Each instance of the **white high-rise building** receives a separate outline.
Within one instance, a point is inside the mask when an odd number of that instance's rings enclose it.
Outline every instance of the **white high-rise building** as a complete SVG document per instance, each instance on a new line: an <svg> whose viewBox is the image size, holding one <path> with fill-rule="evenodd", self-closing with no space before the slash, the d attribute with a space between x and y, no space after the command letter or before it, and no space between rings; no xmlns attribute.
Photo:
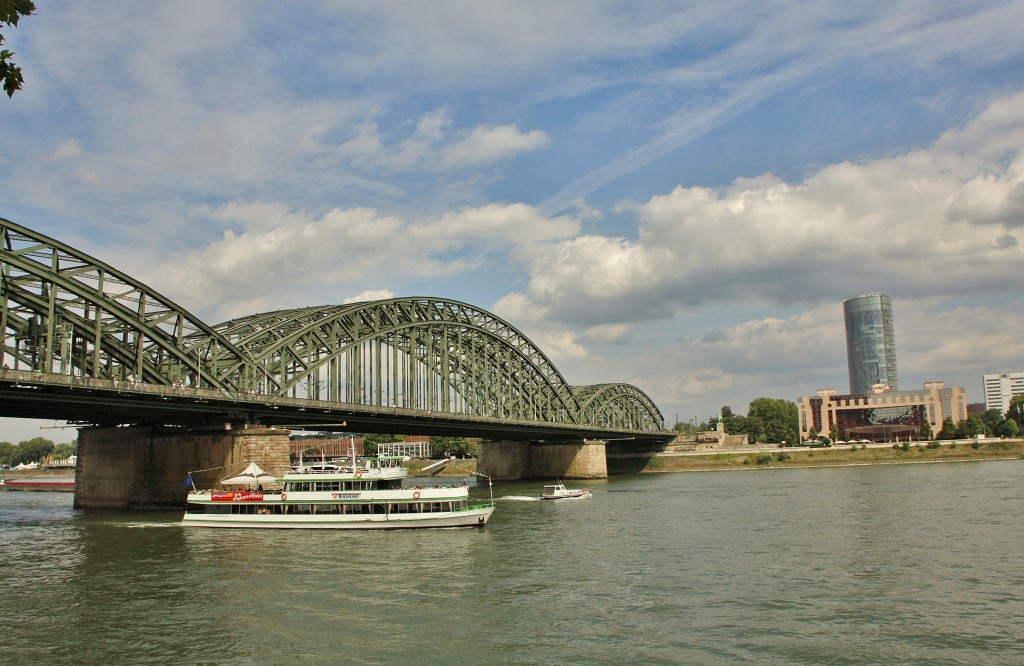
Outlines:
<svg viewBox="0 0 1024 666"><path fill-rule="evenodd" d="M983 378L986 410L995 409L1004 415L1009 407L1012 397L1024 393L1024 372L985 374Z"/></svg>

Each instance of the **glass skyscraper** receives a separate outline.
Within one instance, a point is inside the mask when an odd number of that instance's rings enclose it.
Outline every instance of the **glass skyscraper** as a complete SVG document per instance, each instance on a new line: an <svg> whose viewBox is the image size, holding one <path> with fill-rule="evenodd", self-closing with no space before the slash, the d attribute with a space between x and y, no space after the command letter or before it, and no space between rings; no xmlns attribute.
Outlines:
<svg viewBox="0 0 1024 666"><path fill-rule="evenodd" d="M883 294L869 294L847 299L843 302L846 333L849 376L851 394L869 394L875 384L883 384L894 390L898 390L898 377L892 307L890 298Z"/></svg>

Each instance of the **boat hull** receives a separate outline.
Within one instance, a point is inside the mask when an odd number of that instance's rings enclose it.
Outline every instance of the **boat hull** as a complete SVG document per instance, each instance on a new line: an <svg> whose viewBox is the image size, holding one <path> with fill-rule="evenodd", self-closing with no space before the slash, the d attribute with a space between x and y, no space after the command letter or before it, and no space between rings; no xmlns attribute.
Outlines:
<svg viewBox="0 0 1024 666"><path fill-rule="evenodd" d="M72 477L41 477L39 478L7 479L1 488L11 491L47 491L74 492L75 488L75 479Z"/></svg>
<svg viewBox="0 0 1024 666"><path fill-rule="evenodd" d="M493 512L494 507L487 506L457 512L395 517L380 515L268 515L186 514L182 522L182 526L197 527L226 528L314 529L355 529L360 530L464 527L483 527Z"/></svg>

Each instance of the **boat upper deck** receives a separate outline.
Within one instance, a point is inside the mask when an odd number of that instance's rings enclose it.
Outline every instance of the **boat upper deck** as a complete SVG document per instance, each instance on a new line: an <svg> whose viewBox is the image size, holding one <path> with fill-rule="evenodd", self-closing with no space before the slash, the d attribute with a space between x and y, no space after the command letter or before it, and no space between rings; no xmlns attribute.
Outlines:
<svg viewBox="0 0 1024 666"><path fill-rule="evenodd" d="M400 456L383 456L359 459L353 464L351 459L344 459L301 465L284 476L283 481L311 481L322 480L326 478L348 479L396 479L408 477L408 470L403 466L404 458Z"/></svg>

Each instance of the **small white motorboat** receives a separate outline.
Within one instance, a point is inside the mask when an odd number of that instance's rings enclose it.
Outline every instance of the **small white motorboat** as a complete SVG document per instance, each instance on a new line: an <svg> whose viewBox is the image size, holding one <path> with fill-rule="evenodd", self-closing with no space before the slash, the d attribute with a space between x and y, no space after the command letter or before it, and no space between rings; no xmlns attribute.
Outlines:
<svg viewBox="0 0 1024 666"><path fill-rule="evenodd" d="M592 492L589 488L579 489L567 489L562 483L557 484L545 485L540 499L545 500L549 500L568 499L590 497Z"/></svg>

